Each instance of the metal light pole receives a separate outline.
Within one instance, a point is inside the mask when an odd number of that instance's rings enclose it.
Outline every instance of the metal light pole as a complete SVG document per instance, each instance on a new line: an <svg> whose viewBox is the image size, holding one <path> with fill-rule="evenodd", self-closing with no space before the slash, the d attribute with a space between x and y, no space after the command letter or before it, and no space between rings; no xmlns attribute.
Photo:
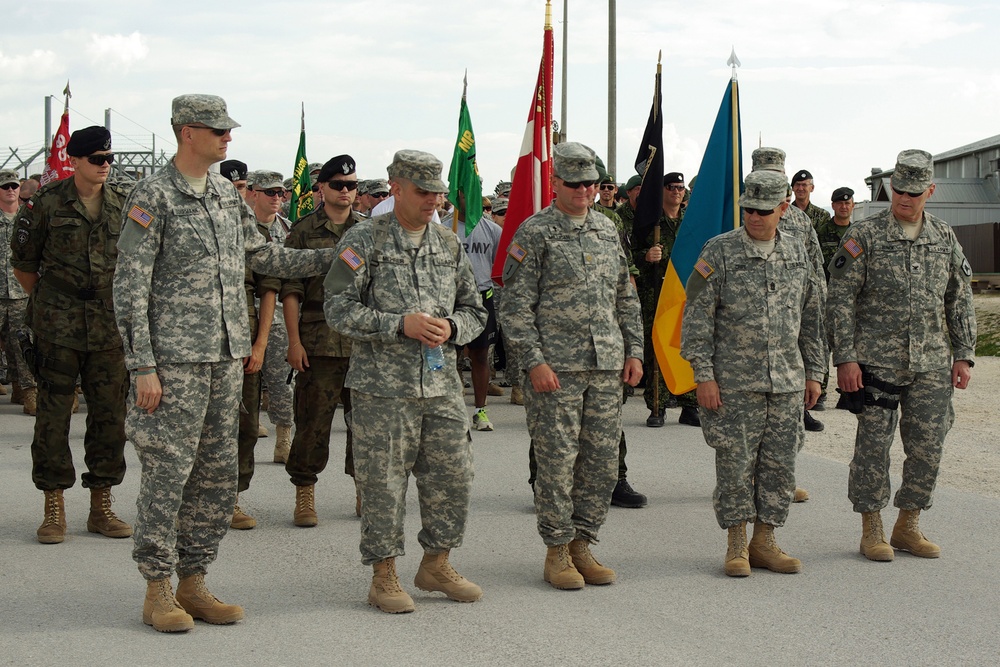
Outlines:
<svg viewBox="0 0 1000 667"><path fill-rule="evenodd" d="M567 116L567 64L568 16L568 0L564 0L563 15L562 64L561 98L561 108L559 128L560 143L566 140Z"/></svg>
<svg viewBox="0 0 1000 667"><path fill-rule="evenodd" d="M618 179L616 164L616 146L617 142L616 123L617 109L616 86L616 0L609 0L609 14L608 27L609 31L608 46L608 143L606 168L609 174Z"/></svg>

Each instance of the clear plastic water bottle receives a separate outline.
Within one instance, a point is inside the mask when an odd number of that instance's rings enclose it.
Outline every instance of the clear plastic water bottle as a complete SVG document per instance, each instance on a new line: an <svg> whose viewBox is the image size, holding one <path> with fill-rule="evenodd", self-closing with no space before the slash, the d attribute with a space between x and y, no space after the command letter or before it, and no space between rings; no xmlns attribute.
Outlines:
<svg viewBox="0 0 1000 667"><path fill-rule="evenodd" d="M443 369L445 365L445 359L442 345L437 346L432 348L425 344L422 344L425 366L428 371L439 371Z"/></svg>

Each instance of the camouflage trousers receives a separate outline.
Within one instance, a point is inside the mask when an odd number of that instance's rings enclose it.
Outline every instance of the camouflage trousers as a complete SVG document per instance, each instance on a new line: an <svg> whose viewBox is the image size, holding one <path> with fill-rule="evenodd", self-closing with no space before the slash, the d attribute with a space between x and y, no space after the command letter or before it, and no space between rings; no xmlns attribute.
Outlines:
<svg viewBox="0 0 1000 667"><path fill-rule="evenodd" d="M859 416L854 456L850 465L848 494L855 512L879 511L888 505L890 494L889 468L891 447L898 423L905 456L902 474L902 483L894 498L894 506L907 510L926 510L932 506L932 494L936 484L945 438L954 421L953 394L950 368L921 373L868 366L867 370L880 380L903 387L901 393L894 398L872 387L867 388L875 399L888 396L899 400L898 411L868 404Z"/></svg>
<svg viewBox="0 0 1000 667"><path fill-rule="evenodd" d="M758 520L776 527L782 526L786 520L795 485L794 471L796 454L803 435L803 392L772 393L729 391L723 390L721 394L722 406L714 411L701 408L699 412L705 441L716 451L716 486L713 496L713 506L720 527L727 529L740 523Z"/></svg>
<svg viewBox="0 0 1000 667"><path fill-rule="evenodd" d="M27 298L21 299L0 299L0 338L5 346L7 365L7 382L17 382L22 388L35 387L35 379L23 357L19 343L16 336L17 332L27 332L29 328L26 323Z"/></svg>
<svg viewBox="0 0 1000 667"><path fill-rule="evenodd" d="M667 387L662 372L660 372L652 341L652 331L656 308L656 304L649 305L643 301L642 313L643 317L644 347L644 379L643 398L647 408L652 412L657 404L660 413L674 401L678 407L698 407L696 395L694 390L678 395L672 394ZM654 387L658 387L658 400L654 402ZM654 383L654 367L656 377Z"/></svg>
<svg viewBox="0 0 1000 667"><path fill-rule="evenodd" d="M525 374L524 391L527 427L535 447L537 470L534 499L538 531L547 546L556 546L581 538L594 543L608 513L612 493L618 478L618 452L622 432L621 419L622 382L620 371L557 372L561 388L551 392L536 393Z"/></svg>
<svg viewBox="0 0 1000 667"><path fill-rule="evenodd" d="M84 443L86 472L80 476L84 488L102 488L121 484L126 470L124 455L125 435L124 427L127 378L123 350L119 348L105 351L85 352L61 346L39 338L35 343L36 358L43 365L38 372L37 413L31 450L32 460L32 480L39 490L67 489L73 486L76 479L69 442L69 433L76 382L78 374L87 409Z"/></svg>
<svg viewBox="0 0 1000 667"><path fill-rule="evenodd" d="M497 325L499 336L498 341L504 349L504 355L506 363L503 373L503 378L513 386L521 386L522 381L519 361L516 356L512 353L512 349L507 342L502 323L498 318ZM496 310L498 315L503 296L503 288L494 286L494 295Z"/></svg>
<svg viewBox="0 0 1000 667"><path fill-rule="evenodd" d="M474 474L469 421L462 395L427 398L389 398L353 391L350 417L354 431L354 458L356 478L362 501L361 536L360 548L363 564L369 565L389 557L404 556L404 538L405 498L410 472L415 476L422 523L417 539L425 552L436 553L461 546L469 509L471 488Z"/></svg>
<svg viewBox="0 0 1000 667"><path fill-rule="evenodd" d="M267 388L269 399L267 414L272 424L292 426L294 420L293 395L291 386L288 382L288 377L292 370L286 359L288 348L287 333L283 319L277 319L271 327L261 373L262 382Z"/></svg>
<svg viewBox="0 0 1000 667"><path fill-rule="evenodd" d="M136 449L142 468L135 523L133 557L146 580L169 577L174 570L180 576L204 573L217 556L219 545L229 526L236 498L238 474L237 456L238 404L243 373L240 360L227 360L218 362L158 365L157 369L163 392L159 407L151 414L135 407L135 380L133 376L125 431Z"/></svg>
<svg viewBox="0 0 1000 667"><path fill-rule="evenodd" d="M247 490L253 477L255 469L255 448L258 441L261 391L261 376L260 372L243 375L241 402L239 409L238 432L238 491L242 492Z"/></svg>
<svg viewBox="0 0 1000 667"><path fill-rule="evenodd" d="M626 439L623 431L619 440L618 454L618 480L625 480L627 477L628 468L626 463L627 449ZM529 465L529 477L528 481L529 485L534 485L537 478L537 468L538 468L534 442L530 440L528 453Z"/></svg>
<svg viewBox="0 0 1000 667"><path fill-rule="evenodd" d="M338 403L343 406L344 418L347 429L345 461L345 473L354 477L353 436L348 417L352 407L350 390L344 384L350 358L317 356L309 356L309 368L296 375L294 396L295 414L295 433L285 468L295 486L307 486L316 484L319 475L325 468L329 460L331 429Z"/></svg>

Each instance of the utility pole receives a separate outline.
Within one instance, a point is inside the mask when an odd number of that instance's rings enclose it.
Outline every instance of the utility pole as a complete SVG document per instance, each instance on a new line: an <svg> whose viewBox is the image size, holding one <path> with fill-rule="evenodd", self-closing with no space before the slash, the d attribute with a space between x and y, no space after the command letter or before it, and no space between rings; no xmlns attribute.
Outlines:
<svg viewBox="0 0 1000 667"><path fill-rule="evenodd" d="M568 0L564 0L563 17L562 64L561 98L561 108L559 128L559 141L560 143L566 140L567 134L566 130L567 124L567 55L568 51L567 47L568 33Z"/></svg>
<svg viewBox="0 0 1000 667"><path fill-rule="evenodd" d="M609 14L608 27L609 31L608 46L608 143L606 167L609 174L619 180L616 167L616 151L617 139L616 126L617 122L616 75L616 0L609 0Z"/></svg>

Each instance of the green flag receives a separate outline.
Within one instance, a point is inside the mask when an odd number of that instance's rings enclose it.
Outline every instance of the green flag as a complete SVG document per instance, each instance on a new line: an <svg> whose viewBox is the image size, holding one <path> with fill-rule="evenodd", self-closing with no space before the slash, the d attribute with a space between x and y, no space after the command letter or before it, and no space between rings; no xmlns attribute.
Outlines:
<svg viewBox="0 0 1000 667"><path fill-rule="evenodd" d="M470 116L466 101L464 88L460 110L458 137L449 172L449 191L448 198L455 207L456 221L459 209L459 192L464 195L466 205L464 215L466 236L472 231L483 215L482 204L482 186L476 159L475 139Z"/></svg>
<svg viewBox="0 0 1000 667"><path fill-rule="evenodd" d="M293 223L313 211L314 207L313 203L312 188L306 154L306 138L304 126L304 105L303 103L300 137L292 178L293 182L289 211L289 220Z"/></svg>

